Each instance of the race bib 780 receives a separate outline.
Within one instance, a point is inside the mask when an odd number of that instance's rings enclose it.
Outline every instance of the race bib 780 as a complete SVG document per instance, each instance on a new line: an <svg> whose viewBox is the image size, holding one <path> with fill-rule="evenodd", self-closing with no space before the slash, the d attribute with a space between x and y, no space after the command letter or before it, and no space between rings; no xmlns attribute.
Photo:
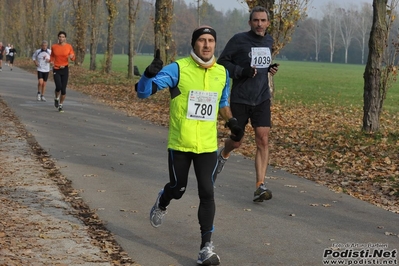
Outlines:
<svg viewBox="0 0 399 266"><path fill-rule="evenodd" d="M188 104L187 118L197 120L214 121L216 118L217 103L218 97L218 92L200 91L190 91L189 95Z"/></svg>

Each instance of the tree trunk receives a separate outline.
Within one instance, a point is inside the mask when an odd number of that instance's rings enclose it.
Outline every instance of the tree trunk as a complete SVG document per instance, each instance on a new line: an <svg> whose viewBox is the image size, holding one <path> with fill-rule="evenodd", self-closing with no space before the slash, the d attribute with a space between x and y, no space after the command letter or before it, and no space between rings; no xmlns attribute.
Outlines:
<svg viewBox="0 0 399 266"><path fill-rule="evenodd" d="M111 71L112 65L113 51L114 43L115 43L113 31L116 18L117 14L117 9L115 0L106 0L106 4L108 12L108 30L107 47L105 62L104 72L109 74Z"/></svg>
<svg viewBox="0 0 399 266"><path fill-rule="evenodd" d="M369 42L369 53L364 75L364 92L363 96L364 100L363 115L363 131L370 133L375 132L379 130L379 121L382 108L382 96L380 90L382 84L381 71L382 63L386 47L386 43L388 31L385 18L387 13L386 7L387 5L387 0L373 0L373 22Z"/></svg>
<svg viewBox="0 0 399 266"><path fill-rule="evenodd" d="M137 15L139 9L139 5L140 1L136 1L138 2L136 4L135 1L129 1L128 6L129 10L128 14L129 28L129 37L128 66L128 78L133 78L134 76L134 41L135 23Z"/></svg>
<svg viewBox="0 0 399 266"><path fill-rule="evenodd" d="M166 64L171 61L171 54L169 50L171 46L172 39L171 34L171 27L173 16L173 4L172 0L156 0L155 11L155 18L154 27L155 41L154 54L157 49L160 49L160 54L162 61Z"/></svg>
<svg viewBox="0 0 399 266"><path fill-rule="evenodd" d="M48 18L50 17L50 11L49 13L50 8L48 0L43 0L43 12L44 16L43 21L43 31L42 40L46 40L48 35L49 35L48 30L48 20L49 22Z"/></svg>
<svg viewBox="0 0 399 266"><path fill-rule="evenodd" d="M98 17L102 17L97 13L98 8L98 4L99 0L91 0L90 5L90 36L90 65L89 69L93 71L97 69L96 60L97 48L99 40L100 27L101 23L99 21Z"/></svg>
<svg viewBox="0 0 399 266"><path fill-rule="evenodd" d="M75 19L74 23L75 31L75 39L74 43L75 49L75 65L82 65L83 63L86 51L86 47L85 40L87 25L87 17L85 14L86 6L84 1L82 0L77 0L76 4L75 13Z"/></svg>

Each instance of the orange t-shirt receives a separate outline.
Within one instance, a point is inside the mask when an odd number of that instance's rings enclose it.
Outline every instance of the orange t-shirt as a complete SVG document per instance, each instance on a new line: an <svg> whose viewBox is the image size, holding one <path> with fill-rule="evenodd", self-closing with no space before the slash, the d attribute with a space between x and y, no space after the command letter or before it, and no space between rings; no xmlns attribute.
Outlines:
<svg viewBox="0 0 399 266"><path fill-rule="evenodd" d="M55 70L56 69L60 68L60 66L67 66L69 62L70 57L68 56L72 55L74 56L70 59L73 61L75 60L75 55L72 47L70 44L66 43L63 45L56 43L58 44L53 44L51 47L50 62L52 62L54 66Z"/></svg>

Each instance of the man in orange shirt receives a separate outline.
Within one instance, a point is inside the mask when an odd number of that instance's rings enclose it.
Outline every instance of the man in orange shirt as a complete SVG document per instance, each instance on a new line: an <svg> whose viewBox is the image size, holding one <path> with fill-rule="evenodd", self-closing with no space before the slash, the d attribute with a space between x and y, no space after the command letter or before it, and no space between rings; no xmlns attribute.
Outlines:
<svg viewBox="0 0 399 266"><path fill-rule="evenodd" d="M58 33L58 43L52 45L51 50L50 61L53 66L53 76L56 88L55 89L55 95L54 104L56 108L58 108L59 112L63 112L63 103L66 97L66 89L68 81L69 76L69 72L68 65L70 60L75 61L75 55L72 46L66 42L66 34L63 30Z"/></svg>

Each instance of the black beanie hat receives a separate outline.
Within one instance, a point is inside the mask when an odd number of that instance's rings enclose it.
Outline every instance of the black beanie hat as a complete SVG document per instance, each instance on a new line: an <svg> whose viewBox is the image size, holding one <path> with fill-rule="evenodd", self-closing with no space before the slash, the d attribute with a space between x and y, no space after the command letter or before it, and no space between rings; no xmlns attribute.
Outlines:
<svg viewBox="0 0 399 266"><path fill-rule="evenodd" d="M201 35L206 34L211 34L215 39L215 43L216 41L216 31L212 28L208 26L203 26L194 30L194 31L192 35L191 46L194 47L196 41Z"/></svg>

